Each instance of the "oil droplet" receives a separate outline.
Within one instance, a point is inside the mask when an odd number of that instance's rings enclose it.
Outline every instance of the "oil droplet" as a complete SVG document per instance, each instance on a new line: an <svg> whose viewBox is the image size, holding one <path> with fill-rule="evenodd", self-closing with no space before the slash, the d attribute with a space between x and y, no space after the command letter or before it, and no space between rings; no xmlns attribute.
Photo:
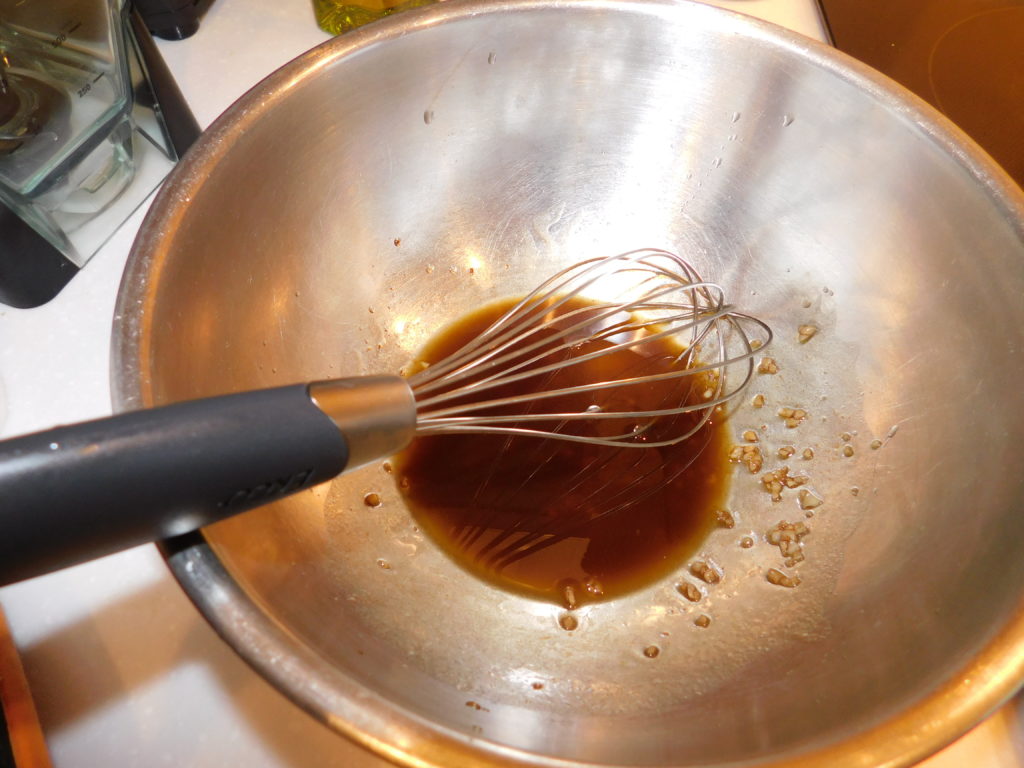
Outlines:
<svg viewBox="0 0 1024 768"><path fill-rule="evenodd" d="M401 238L395 238L393 241L394 246L397 247L401 245Z"/></svg>
<svg viewBox="0 0 1024 768"><path fill-rule="evenodd" d="M579 624L575 616L568 613L563 613L558 620L559 625L565 630L570 632L576 630Z"/></svg>
<svg viewBox="0 0 1024 768"><path fill-rule="evenodd" d="M660 650L658 646L652 645L644 648L643 653L644 656L651 659L656 658L660 654Z"/></svg>
<svg viewBox="0 0 1024 768"><path fill-rule="evenodd" d="M375 562L379 567L385 570L391 570L391 564L387 560L383 559L379 559Z"/></svg>
<svg viewBox="0 0 1024 768"><path fill-rule="evenodd" d="M710 625L711 621L710 617L705 614L701 614L695 618L694 623L697 626L701 628L706 628Z"/></svg>
<svg viewBox="0 0 1024 768"><path fill-rule="evenodd" d="M541 690L544 688L544 684L540 682L534 682L531 687L535 690Z"/></svg>
<svg viewBox="0 0 1024 768"><path fill-rule="evenodd" d="M582 584L574 579L565 579L558 585L559 591L562 597L562 603L565 608L569 610L574 610L578 605L578 598L582 588Z"/></svg>
<svg viewBox="0 0 1024 768"><path fill-rule="evenodd" d="M382 463L382 469L385 473L390 474L393 472L393 467L391 463L387 461Z"/></svg>
<svg viewBox="0 0 1024 768"><path fill-rule="evenodd" d="M381 505L382 501L381 496L377 493L372 492L366 494L363 499L365 505L369 507L377 507Z"/></svg>
<svg viewBox="0 0 1024 768"><path fill-rule="evenodd" d="M426 110L423 114L423 120L425 124L429 125L432 121L434 117L434 112L431 110Z"/></svg>
<svg viewBox="0 0 1024 768"><path fill-rule="evenodd" d="M431 264L426 265L426 270L427 274L432 274L435 270L435 266Z"/></svg>
<svg viewBox="0 0 1024 768"><path fill-rule="evenodd" d="M747 549L754 547L754 542L753 537L747 536L740 539L740 547Z"/></svg>
<svg viewBox="0 0 1024 768"><path fill-rule="evenodd" d="M873 450L879 449L882 445L882 441L878 439L873 439L870 444L870 448Z"/></svg>
<svg viewBox="0 0 1024 768"><path fill-rule="evenodd" d="M843 447L842 452L845 457L852 457L855 452L853 446L848 444Z"/></svg>

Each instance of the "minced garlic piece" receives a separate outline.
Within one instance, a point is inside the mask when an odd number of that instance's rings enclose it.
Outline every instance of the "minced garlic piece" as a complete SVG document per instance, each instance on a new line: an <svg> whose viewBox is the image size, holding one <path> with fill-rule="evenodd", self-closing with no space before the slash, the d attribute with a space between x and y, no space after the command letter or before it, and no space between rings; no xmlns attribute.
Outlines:
<svg viewBox="0 0 1024 768"><path fill-rule="evenodd" d="M800 579L796 576L791 577L776 569L772 568L766 572L766 578L769 583L788 588L794 588L800 584Z"/></svg>
<svg viewBox="0 0 1024 768"><path fill-rule="evenodd" d="M701 580L708 584L716 584L720 582L722 577L721 571L712 564L704 561L694 561L689 567L690 573Z"/></svg>
<svg viewBox="0 0 1024 768"><path fill-rule="evenodd" d="M780 501L782 492L784 488L796 488L806 484L810 479L804 475L790 475L788 466L780 469L769 472L762 476L761 480L765 489L771 496L773 501Z"/></svg>
<svg viewBox="0 0 1024 768"><path fill-rule="evenodd" d="M823 504L824 500L816 496L808 490L804 489L799 492L798 498L801 509L806 510L810 510L815 509Z"/></svg>
<svg viewBox="0 0 1024 768"><path fill-rule="evenodd" d="M801 408L791 408L785 407L779 409L778 416L783 419L788 428L795 428L808 417L807 411Z"/></svg>
<svg viewBox="0 0 1024 768"><path fill-rule="evenodd" d="M721 509L715 511L716 520L720 526L727 529L731 529L735 527L735 518L731 511L725 509Z"/></svg>
<svg viewBox="0 0 1024 768"><path fill-rule="evenodd" d="M754 474L758 473L763 467L763 457L759 447L756 445L737 445L730 450L729 459L734 462L745 464L750 472Z"/></svg>
<svg viewBox="0 0 1024 768"><path fill-rule="evenodd" d="M778 547L787 567L792 567L806 559L803 552L802 540L811 530L802 522L790 523L785 521L780 521L766 532L766 540L771 544Z"/></svg>
<svg viewBox="0 0 1024 768"><path fill-rule="evenodd" d="M682 581L676 588L679 593L688 600L695 603L700 601L703 595L697 586L687 581Z"/></svg>
<svg viewBox="0 0 1024 768"><path fill-rule="evenodd" d="M819 329L818 327L812 324L806 324L798 326L798 341L802 344L806 343L815 336Z"/></svg>

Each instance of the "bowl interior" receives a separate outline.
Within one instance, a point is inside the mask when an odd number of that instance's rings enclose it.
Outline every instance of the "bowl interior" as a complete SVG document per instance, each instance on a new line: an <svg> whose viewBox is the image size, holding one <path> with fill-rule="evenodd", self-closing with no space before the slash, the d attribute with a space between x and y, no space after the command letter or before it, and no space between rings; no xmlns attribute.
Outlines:
<svg viewBox="0 0 1024 768"><path fill-rule="evenodd" d="M520 293L572 261L649 245L676 250L775 330L778 374L759 376L731 422L735 431L757 430L767 472L787 465L824 504L808 511L791 488L774 503L755 474L737 466L730 503L737 527L714 531L698 555L720 564L725 578L692 604L676 591L682 572L625 598L580 610L578 630L562 630L557 607L502 593L466 574L417 529L380 464L204 531L226 574L277 631L283 656L300 652L332 671L318 686L361 706L343 713L322 711L325 694L277 680L301 703L400 760L424 746L406 735L427 733L497 761L564 759L626 765L743 763L782 758L846 741L931 695L1017 617L1024 566L1019 389L1024 373L1020 210L995 170L952 148L936 119L839 55L743 17L692 4L526 3L492 6L451 4L337 39L272 76L220 119L164 189L139 238L122 295L120 394L124 403L149 404L302 380L399 370L435 329L489 300ZM764 536L780 520L807 524L806 561L791 569ZM770 567L800 575L795 590L767 582ZM783 407L804 408L809 417L793 430L776 414ZM811 323L820 330L799 344L798 328ZM368 491L384 498L377 509L363 505Z"/></svg>

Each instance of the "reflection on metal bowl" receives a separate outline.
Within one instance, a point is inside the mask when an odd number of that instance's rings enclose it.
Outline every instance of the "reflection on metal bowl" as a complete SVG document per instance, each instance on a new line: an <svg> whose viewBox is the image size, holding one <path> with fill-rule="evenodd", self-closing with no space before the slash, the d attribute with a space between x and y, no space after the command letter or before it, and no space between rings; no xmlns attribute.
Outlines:
<svg viewBox="0 0 1024 768"><path fill-rule="evenodd" d="M115 333L114 387L121 409L303 379L398 370L440 325L492 299L523 293L553 271L578 259L653 245L677 250L775 329L777 374L757 377L764 408L741 407L733 427L759 431L765 473L787 466L809 482L772 500L759 476L739 466L729 502L736 526L712 532L700 553L723 573L720 582L680 595L681 574L616 600L586 606L560 625L561 608L499 591L459 569L415 528L388 473L376 466L166 546L170 564L187 592L232 646L300 706L370 748L407 765L501 764L906 766L965 731L1016 689L1023 667L1024 520L1021 516L1024 413L1016 403L1024 369L1024 204L1018 189L950 123L894 85L837 52L766 24L696 3L525 0L493 3L453 2L402 15L328 42L268 78L219 118L169 180L141 229L123 284ZM767 533L780 521L805 523L801 562L788 568ZM800 586L789 590L771 571L799 574ZM817 331L800 344L801 325Z"/></svg>

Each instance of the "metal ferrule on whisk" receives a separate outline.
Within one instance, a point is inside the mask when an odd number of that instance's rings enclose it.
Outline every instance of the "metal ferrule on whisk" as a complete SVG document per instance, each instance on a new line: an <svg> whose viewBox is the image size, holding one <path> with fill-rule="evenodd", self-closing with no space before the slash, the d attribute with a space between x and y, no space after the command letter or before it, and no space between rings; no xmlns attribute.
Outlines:
<svg viewBox="0 0 1024 768"><path fill-rule="evenodd" d="M391 375L381 375L330 380L311 383L307 389L312 402L332 420L346 439L349 451L348 468L352 469L398 452L412 440L416 427L416 405L412 390L404 378Z"/></svg>

